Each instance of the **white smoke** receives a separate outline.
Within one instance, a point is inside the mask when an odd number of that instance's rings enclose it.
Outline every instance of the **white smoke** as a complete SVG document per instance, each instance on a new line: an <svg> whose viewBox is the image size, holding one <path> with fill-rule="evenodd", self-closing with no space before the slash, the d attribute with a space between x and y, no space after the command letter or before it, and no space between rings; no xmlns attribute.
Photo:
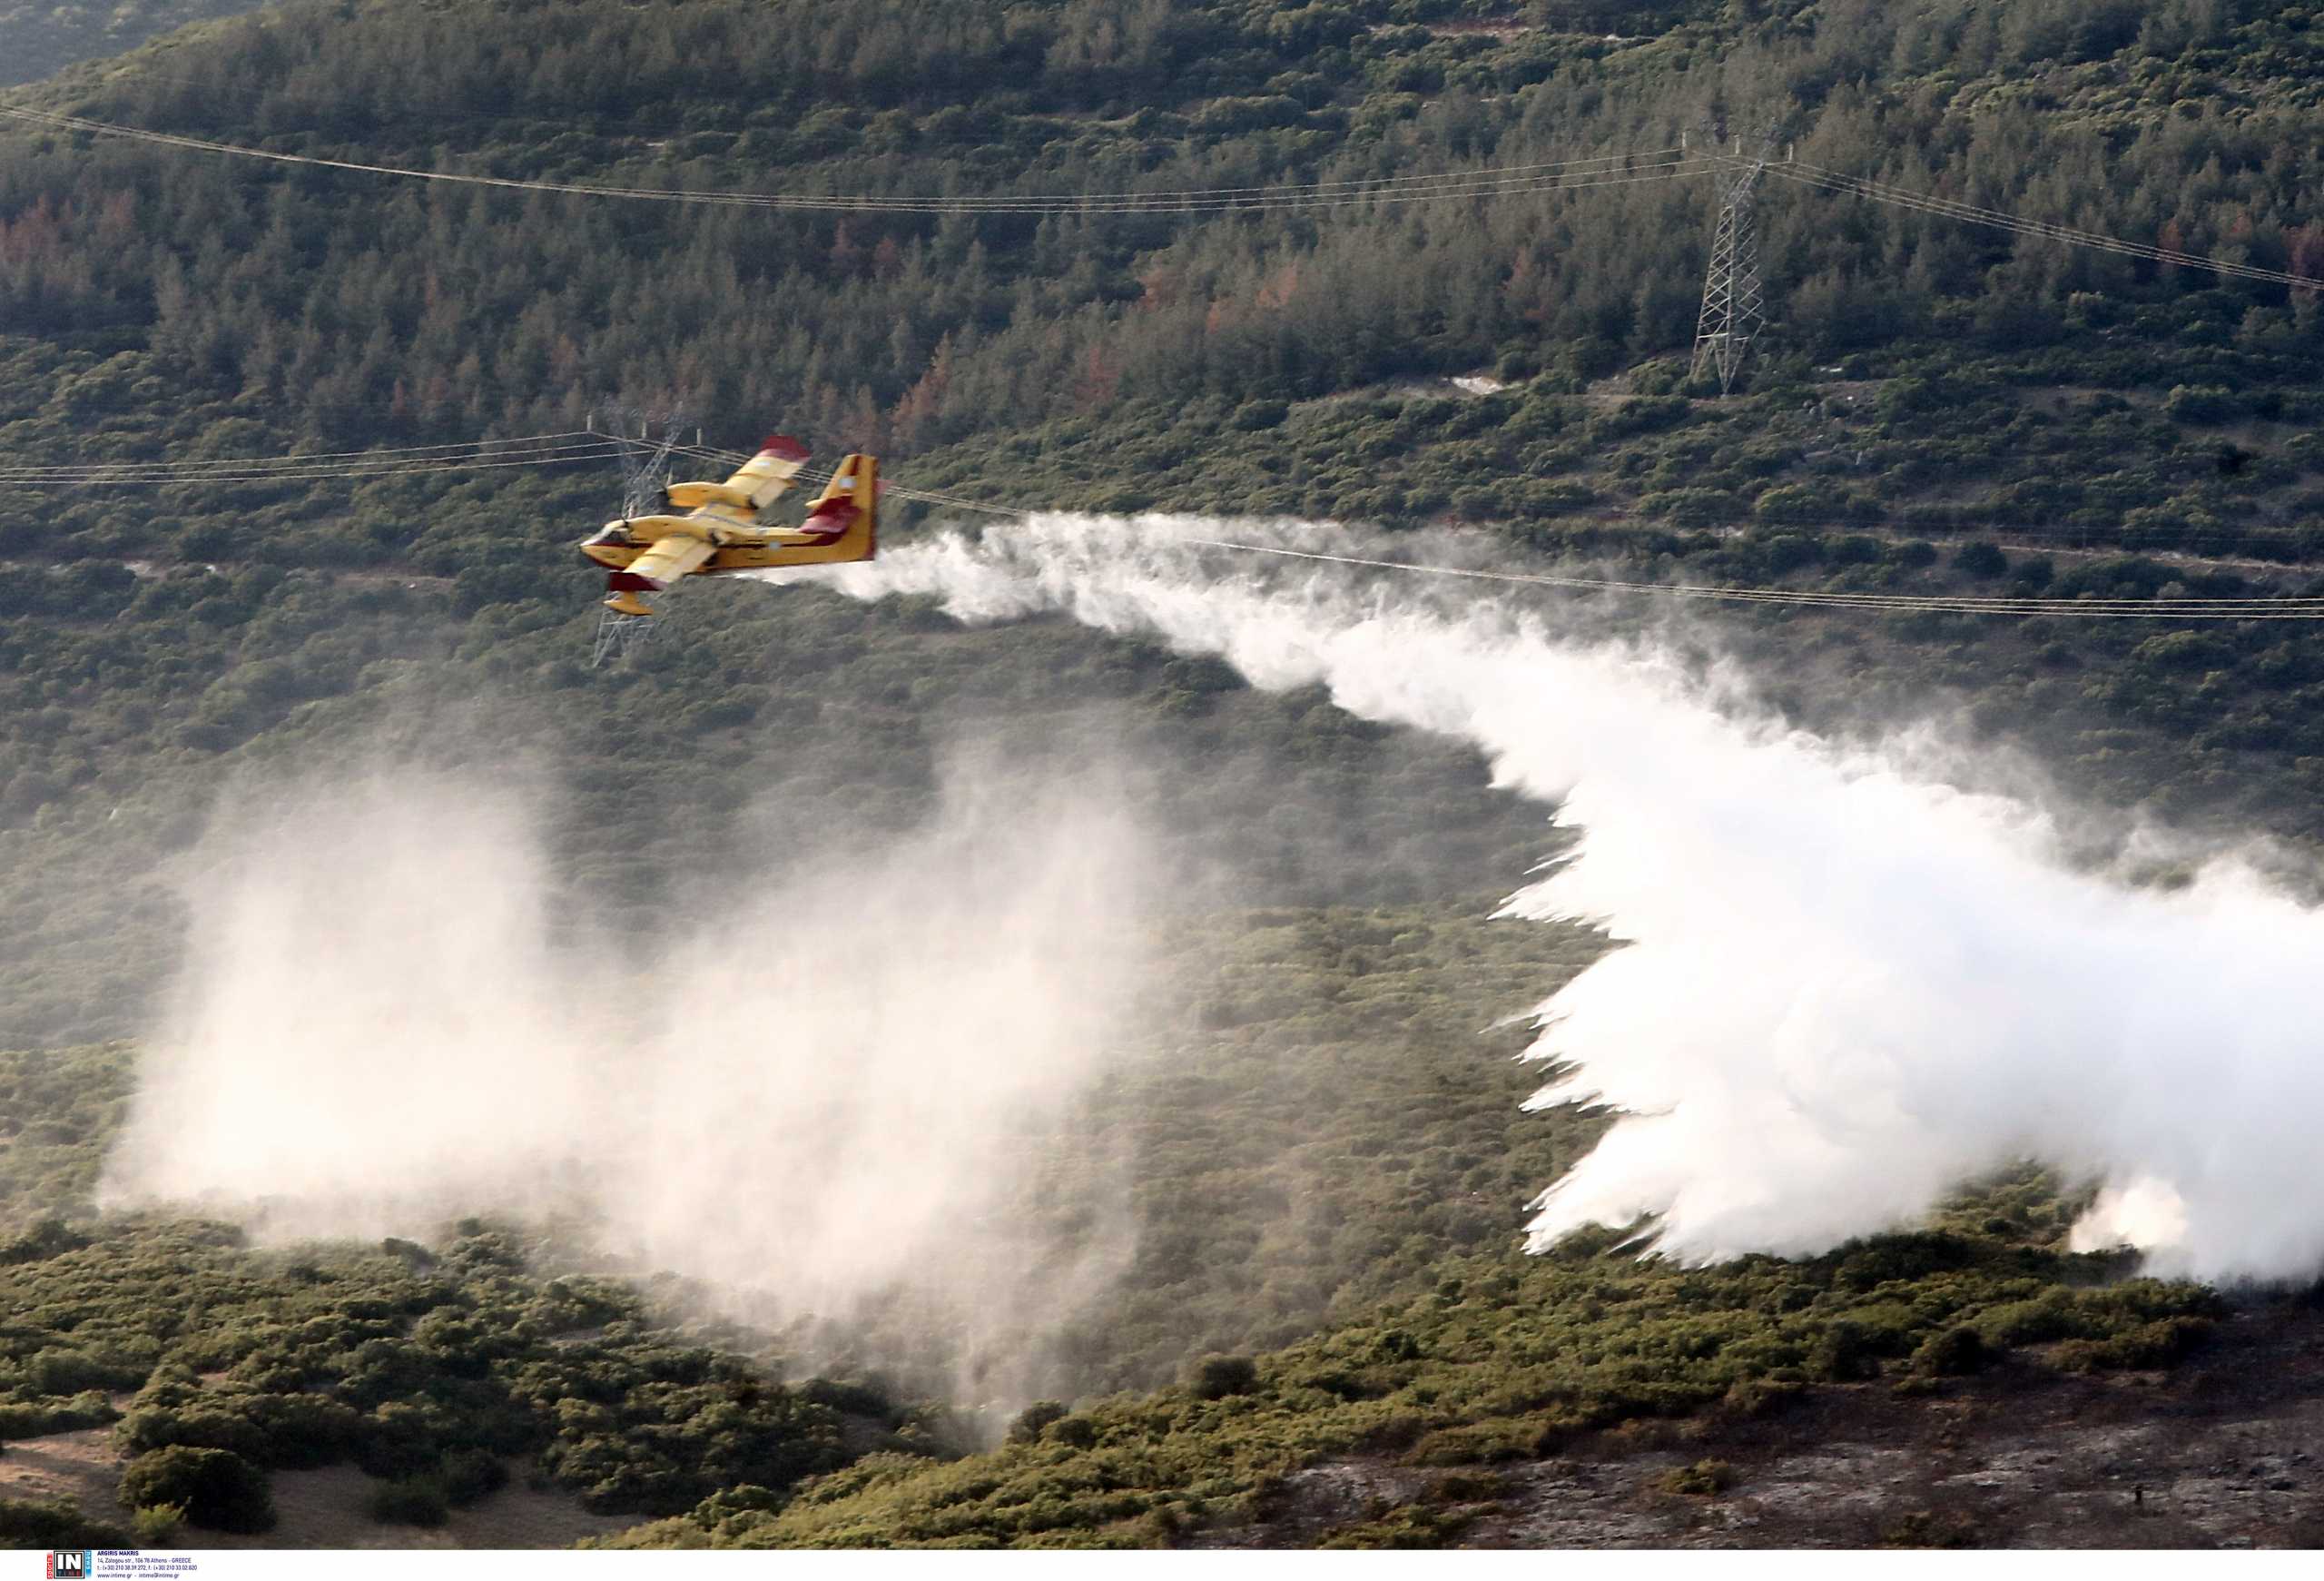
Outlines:
<svg viewBox="0 0 2324 1581"><path fill-rule="evenodd" d="M1541 618L1415 578L1356 580L1342 569L1228 560L1187 539L1275 532L1307 547L1359 547L1338 530L1153 517L1132 521L1045 515L970 539L948 535L841 573L836 585L856 597L930 594L971 621L1057 608L1103 630L1157 634L1182 650L1219 655L1263 688L1321 683L1354 714L1460 736L1484 751L1502 783L1551 803L1583 835L1571 860L1510 901L1515 915L1595 918L1623 944L1540 1008L1542 1035L1529 1055L1555 1071L1533 1103L1604 1102L1622 1116L1593 1152L1536 1203L1537 1248L1581 1226L1659 1216L1661 1247L1685 1258L1809 1251L1916 1218L1955 1185L2029 1155L2101 1181L2106 1191L2080 1232L2086 1243L2132 1237L2156 1253L2150 1266L2210 1276L2304 1276L2324 1264L2324 1201L2313 1192L2309 1138L2324 1103L2324 921L2230 853L2205 861L2182 889L2137 888L2069 866L2055 820L2031 802L1935 784L1926 733L1874 745L1829 743L1782 727L1727 675L1699 679L1657 647L1564 637Z"/></svg>
<svg viewBox="0 0 2324 1581"><path fill-rule="evenodd" d="M925 829L664 934L613 937L559 925L537 804L466 776L401 770L300 787L245 807L211 839L187 894L193 921L189 958L108 1172L109 1202L192 1201L251 1218L270 1236L428 1234L450 1217L496 1211L586 1222L604 1250L714 1285L734 1314L860 1333L901 1305L934 1316L960 1339L952 1360L982 1375L971 1398L1023 1397L1040 1384L1034 1341L1073 1315L1128 1256L1121 1234L1051 1236L1027 1205L1043 1160L1118 1047L1113 1023L1141 973L1145 840L1099 788L1032 803L999 797L975 765L953 766L941 814ZM1083 1220L1119 1211L1119 1183L1100 1158L1073 1184ZM791 835L848 853L852 832L822 826Z"/></svg>

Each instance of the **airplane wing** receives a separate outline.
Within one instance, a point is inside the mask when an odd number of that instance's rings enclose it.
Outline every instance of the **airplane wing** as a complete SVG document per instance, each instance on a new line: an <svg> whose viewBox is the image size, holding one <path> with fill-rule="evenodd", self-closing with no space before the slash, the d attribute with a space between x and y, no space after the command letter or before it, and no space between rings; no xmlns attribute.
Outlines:
<svg viewBox="0 0 2324 1581"><path fill-rule="evenodd" d="M658 539L625 568L630 575L643 579L656 590L694 571L712 557L715 547L705 539L675 534Z"/></svg>
<svg viewBox="0 0 2324 1581"><path fill-rule="evenodd" d="M786 436L768 436L756 454L727 479L725 488L747 498L752 510L761 510L789 489L809 456L808 447Z"/></svg>
<svg viewBox="0 0 2324 1581"><path fill-rule="evenodd" d="M689 509L729 525L748 526L752 518L787 489L810 454L806 446L783 435L767 437L758 451L723 483L694 481L669 484L663 494L672 509Z"/></svg>

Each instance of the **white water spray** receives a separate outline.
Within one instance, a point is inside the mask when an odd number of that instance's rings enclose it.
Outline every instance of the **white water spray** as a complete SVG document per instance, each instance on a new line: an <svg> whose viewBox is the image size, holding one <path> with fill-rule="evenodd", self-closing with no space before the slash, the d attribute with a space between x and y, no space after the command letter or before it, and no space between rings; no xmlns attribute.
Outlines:
<svg viewBox="0 0 2324 1581"><path fill-rule="evenodd" d="M655 936L558 938L536 805L478 777L397 769L236 799L236 823L213 833L187 895L194 924L173 1006L153 1038L104 1189L110 1203L191 1202L251 1220L266 1236L432 1234L448 1219L484 1211L578 1224L599 1250L704 1282L728 1313L773 1325L809 1319L861 1360L954 1366L958 1398L1019 1402L1049 1385L1039 1343L1113 1279L1130 1254L1128 1233L1064 1234L1038 1208L1041 1161L1122 1045L1114 1023L1142 976L1146 843L1099 784L1029 805L965 758L950 766L942 809L924 829L876 841L823 829L824 868ZM1083 1220L1128 1217L1115 1161L1091 1156L1071 1186ZM901 1329L906 1309L951 1348Z"/></svg>
<svg viewBox="0 0 2324 1581"><path fill-rule="evenodd" d="M2313 1192L2310 1136L2324 1105L2324 920L2230 854L2209 860L2181 890L2137 889L2068 867L2053 816L2028 802L1945 788L1925 773L1927 739L1846 746L1793 732L1649 647L1575 640L1507 606L1309 568L1206 562L1186 539L1255 534L1250 523L1043 516L970 539L949 535L841 573L836 585L856 598L929 594L970 621L1059 609L1099 629L1155 634L1183 650L1220 655L1262 688L1321 683L1352 713L1472 741L1505 785L1552 803L1582 836L1572 861L1512 898L1512 914L1594 918L1624 944L1543 1005L1533 1058L1554 1069L1534 1104L1602 1102L1622 1116L1594 1151L1538 1201L1532 1242L1543 1247L1580 1226L1660 1215L1662 1249L1687 1258L1807 1251L1915 1219L1958 1183L2029 1155L2104 1183L2081 1239L2144 1243L2156 1268L2209 1276L2305 1277L2324 1264L2324 1201ZM1297 543L1364 549L1336 529L1303 528Z"/></svg>

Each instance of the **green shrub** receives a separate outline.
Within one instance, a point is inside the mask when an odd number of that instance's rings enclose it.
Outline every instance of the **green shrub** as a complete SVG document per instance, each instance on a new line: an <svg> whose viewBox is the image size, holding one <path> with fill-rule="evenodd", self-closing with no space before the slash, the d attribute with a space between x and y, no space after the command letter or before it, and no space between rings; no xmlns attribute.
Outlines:
<svg viewBox="0 0 2324 1581"><path fill-rule="evenodd" d="M134 1360L98 1355L76 1349L53 1348L36 1352L24 1366L23 1386L40 1395L57 1396L137 1388L143 1384L149 1367Z"/></svg>
<svg viewBox="0 0 2324 1581"><path fill-rule="evenodd" d="M1809 1359L1809 1368L1814 1377L1827 1382L1860 1381L1876 1376L1879 1369L1878 1353L1871 1335L1861 1324L1841 1319L1828 1325L1816 1341Z"/></svg>
<svg viewBox="0 0 2324 1581"><path fill-rule="evenodd" d="M1437 1467L1498 1463L1534 1457L1542 1428L1539 1422L1501 1419L1438 1429L1426 1434L1407 1452L1406 1458L1413 1465Z"/></svg>
<svg viewBox="0 0 2324 1581"><path fill-rule="evenodd" d="M1758 1417L1774 1415L1796 1403L1803 1392L1804 1385L1790 1379L1747 1378L1737 1381L1726 1391L1722 1402L1728 1410L1743 1417Z"/></svg>
<svg viewBox="0 0 2324 1581"><path fill-rule="evenodd" d="M1827 526L1844 519L1848 510L1845 491L1832 482L1818 480L1778 485L1764 490L1754 502L1751 514L1759 521L1770 525Z"/></svg>
<svg viewBox="0 0 2324 1581"><path fill-rule="evenodd" d="M1214 1354L1200 1359L1190 1370L1187 1386L1199 1399L1217 1399L1247 1393L1256 1388L1257 1373L1255 1361L1249 1356Z"/></svg>
<svg viewBox="0 0 2324 1581"><path fill-rule="evenodd" d="M1823 539L1818 537L1798 533L1783 533L1771 536L1760 546L1765 566L1769 574L1780 576L1815 563L1823 554Z"/></svg>
<svg viewBox="0 0 2324 1581"><path fill-rule="evenodd" d="M2078 1321L2069 1291L2053 1289L2034 1299L2004 1303L1987 1309L1976 1320L1981 1339L1989 1349L2046 1343L2070 1337L2076 1331Z"/></svg>
<svg viewBox="0 0 2324 1581"><path fill-rule="evenodd" d="M860 1381L817 1378L802 1383L797 1391L799 1398L837 1412L887 1420L894 1419L894 1407L885 1394L872 1385Z"/></svg>
<svg viewBox="0 0 2324 1581"><path fill-rule="evenodd" d="M1974 1521L1959 1512L1939 1512L1923 1508L1909 1511L1883 1520L1879 1527L1879 1544L1885 1547L1955 1549L1976 1546L1979 1539Z"/></svg>
<svg viewBox="0 0 2324 1581"><path fill-rule="evenodd" d="M1977 1249L1961 1237L1940 1230L1895 1233L1848 1243L1837 1250L1836 1283L1846 1289L1866 1292L1884 1283L1918 1279L1966 1267L1975 1260Z"/></svg>
<svg viewBox="0 0 2324 1581"><path fill-rule="evenodd" d="M1954 556L1953 563L1956 568L1970 576L1984 578L1999 577L2009 569L2009 561L2004 552L1990 541L1977 540L1964 545Z"/></svg>
<svg viewBox="0 0 2324 1581"><path fill-rule="evenodd" d="M457 1449L445 1457L439 1477L447 1500L456 1507L466 1507L503 1488L510 1478L506 1464L500 1457L479 1448Z"/></svg>
<svg viewBox="0 0 2324 1581"><path fill-rule="evenodd" d="M1428 1487L1427 1496L1433 1501L1450 1504L1494 1502L1506 1496L1512 1490L1509 1479L1499 1473L1476 1471L1453 1472L1438 1478Z"/></svg>
<svg viewBox="0 0 2324 1581"><path fill-rule="evenodd" d="M1029 1405L1016 1418L1008 1431L1007 1439L1012 1443L1027 1443L1039 1440L1046 1428L1068 1416L1070 1409L1061 1402L1051 1400L1040 1400Z"/></svg>
<svg viewBox="0 0 2324 1581"><path fill-rule="evenodd" d="M1324 1549L1438 1549L1445 1547L1470 1522L1475 1511L1445 1512L1409 1504L1393 1507L1367 1521L1332 1534L1317 1546Z"/></svg>
<svg viewBox="0 0 2324 1581"><path fill-rule="evenodd" d="M105 1426L118 1420L120 1414L103 1393L91 1390L79 1393L65 1401L45 1400L35 1403L14 1403L0 1405L0 1441L44 1437L54 1433Z"/></svg>
<svg viewBox="0 0 2324 1581"><path fill-rule="evenodd" d="M410 1477L382 1483L371 1490L368 1502L369 1513L376 1522L432 1528L443 1526L448 1519L451 1504L443 1483L434 1477Z"/></svg>
<svg viewBox="0 0 2324 1581"><path fill-rule="evenodd" d="M121 1501L133 1509L173 1506L184 1511L184 1520L194 1526L230 1533L252 1534L271 1529L276 1518L271 1492L264 1474L244 1458L227 1450L174 1445L138 1456L124 1470L121 1485Z"/></svg>
<svg viewBox="0 0 2324 1581"><path fill-rule="evenodd" d="M1740 502L1728 490L1699 487L1682 487L1646 495L1639 500L1640 512L1680 523L1725 523L1736 519L1741 513Z"/></svg>
<svg viewBox="0 0 2324 1581"><path fill-rule="evenodd" d="M1959 1326L1931 1335L1914 1350L1910 1361L1915 1372L1930 1377L1966 1376L1982 1370L1992 1359L1977 1329L1967 1326Z"/></svg>
<svg viewBox="0 0 2324 1581"><path fill-rule="evenodd" d="M1683 1467L1674 1468L1660 1478L1659 1485L1664 1491L1676 1495L1700 1497L1710 1497L1725 1491L1736 1481L1736 1472L1730 1463L1714 1458L1706 1458Z"/></svg>
<svg viewBox="0 0 2324 1581"><path fill-rule="evenodd" d="M2059 1348L2056 1357L2058 1366L2072 1371L2132 1370L2168 1368L2207 1342L2214 1326L2209 1319L2196 1317L2173 1317L2145 1322L2106 1339L2070 1340Z"/></svg>
<svg viewBox="0 0 2324 1581"><path fill-rule="evenodd" d="M1078 1448L1088 1448L1095 1445L1099 1436L1097 1424L1088 1417L1071 1416L1050 1424L1044 1436L1047 1441Z"/></svg>
<svg viewBox="0 0 2324 1581"><path fill-rule="evenodd" d="M2241 401L2230 390L2216 386L2191 386L2181 384L2173 387L2163 404L2163 414L2173 422L2201 425L2227 422L2242 410Z"/></svg>
<svg viewBox="0 0 2324 1581"><path fill-rule="evenodd" d="M72 1501L38 1502L0 1499L0 1547L37 1549L120 1548L133 1546L131 1536L118 1528L87 1519Z"/></svg>
<svg viewBox="0 0 2324 1581"><path fill-rule="evenodd" d="M202 1399L184 1409L133 1404L117 1427L115 1438L123 1448L135 1455L175 1446L221 1450L256 1460L266 1459L263 1435L246 1417L210 1400Z"/></svg>
<svg viewBox="0 0 2324 1581"><path fill-rule="evenodd" d="M162 1505L139 1508L133 1512L132 1521L137 1546L143 1547L164 1547L172 1546L185 1520L185 1512L182 1507L175 1505Z"/></svg>
<svg viewBox="0 0 2324 1581"><path fill-rule="evenodd" d="M84 1248L89 1243L88 1238L73 1230L61 1219L52 1217L43 1220L23 1232L0 1243L0 1267L42 1260Z"/></svg>
<svg viewBox="0 0 2324 1581"><path fill-rule="evenodd" d="M250 1457L271 1468L313 1468L343 1459L359 1441L368 1426L365 1418L350 1407L316 1393L260 1393L237 1399L241 1418L257 1436Z"/></svg>

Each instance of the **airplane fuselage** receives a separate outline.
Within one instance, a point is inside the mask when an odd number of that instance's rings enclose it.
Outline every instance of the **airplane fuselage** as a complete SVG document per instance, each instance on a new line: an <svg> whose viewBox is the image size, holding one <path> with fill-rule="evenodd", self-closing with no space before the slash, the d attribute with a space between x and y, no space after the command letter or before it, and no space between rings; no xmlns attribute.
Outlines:
<svg viewBox="0 0 2324 1581"><path fill-rule="evenodd" d="M613 589L633 593L661 587L666 578L658 573L667 565L683 565L683 575L714 574L786 567L852 562L871 558L875 546L877 459L858 454L844 459L801 527L761 525L752 519L752 495L732 483L684 482L665 489L666 510L613 521L578 546L586 558L615 573L624 572L659 546L664 552L642 572L635 588Z"/></svg>
<svg viewBox="0 0 2324 1581"><path fill-rule="evenodd" d="M656 515L614 521L578 547L586 558L611 570L625 569L656 542L675 536L712 544L712 557L689 574L700 575L795 565L826 563L863 558L852 544L842 548L839 539L787 528L740 528L693 519Z"/></svg>

